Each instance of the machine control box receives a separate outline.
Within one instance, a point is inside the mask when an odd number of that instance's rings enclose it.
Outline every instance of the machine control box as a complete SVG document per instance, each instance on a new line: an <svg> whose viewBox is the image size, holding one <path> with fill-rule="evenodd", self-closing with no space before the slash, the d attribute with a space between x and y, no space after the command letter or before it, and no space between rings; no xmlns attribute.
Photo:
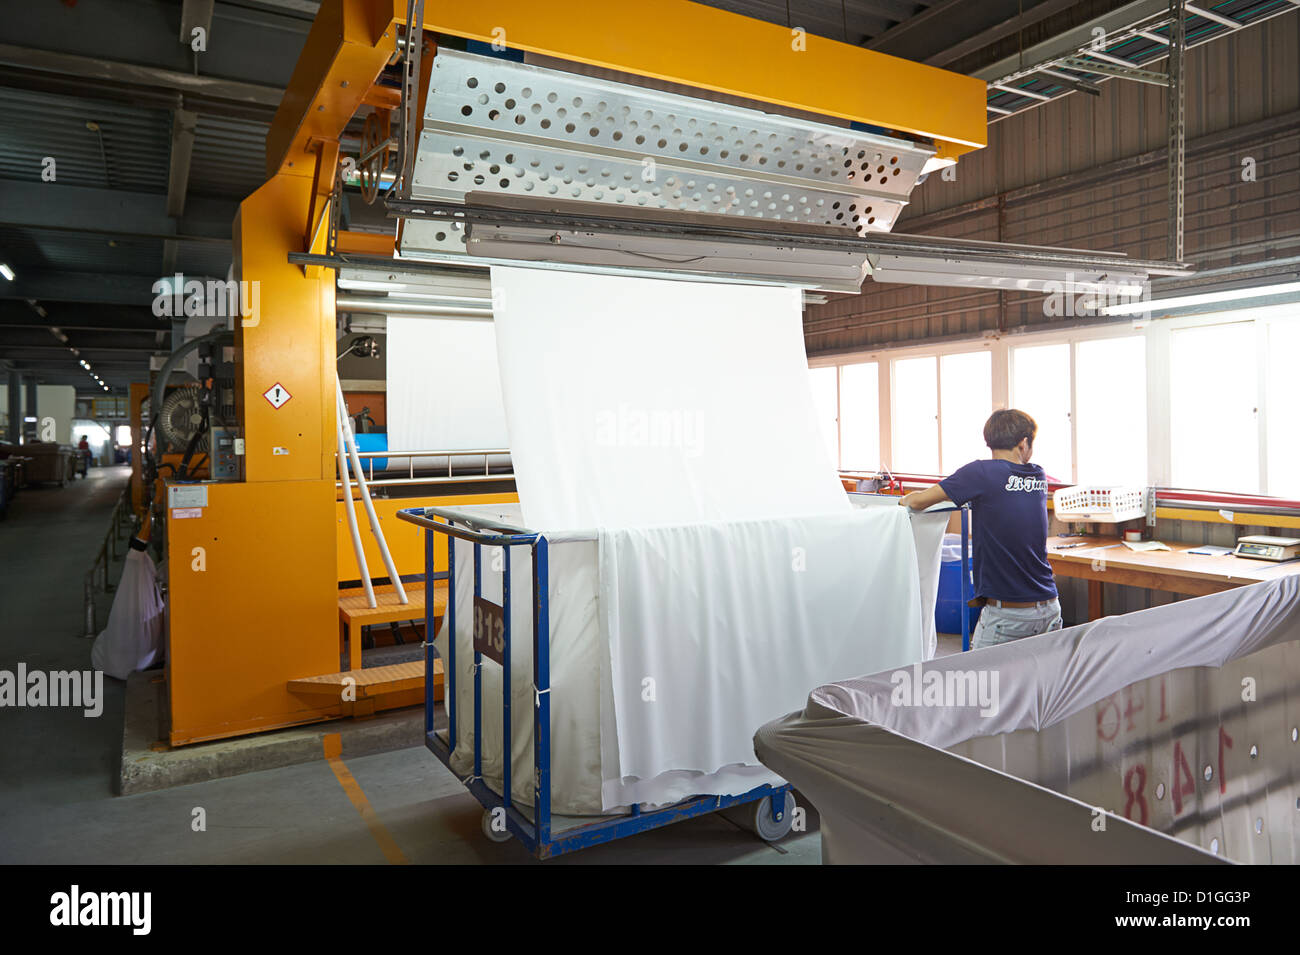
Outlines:
<svg viewBox="0 0 1300 955"><path fill-rule="evenodd" d="M217 427L212 427L211 432L211 478L220 481L238 481L243 479L244 442L237 429Z"/></svg>

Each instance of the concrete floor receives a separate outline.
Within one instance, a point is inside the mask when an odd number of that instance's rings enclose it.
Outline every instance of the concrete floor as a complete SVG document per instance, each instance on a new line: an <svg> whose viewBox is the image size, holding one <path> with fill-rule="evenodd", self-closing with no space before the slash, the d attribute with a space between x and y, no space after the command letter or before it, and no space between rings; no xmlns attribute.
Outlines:
<svg viewBox="0 0 1300 955"><path fill-rule="evenodd" d="M127 797L112 796L121 745L124 684L106 678L103 715L86 719L79 710L0 708L0 863L385 863L391 861L431 864L532 863L518 845L489 843L480 832L481 807L434 757L420 747L347 760L343 772L325 760ZM89 669L91 642L83 638L82 581L106 530L110 512L130 473L126 468L99 469L63 488L31 488L20 493L0 527L0 669L78 670ZM719 815L699 818L554 860L546 864L815 864L821 860L815 812L809 810L809 830L771 846ZM196 832L191 825L199 808L206 816L206 831ZM98 617L102 628L111 598L101 596Z"/></svg>

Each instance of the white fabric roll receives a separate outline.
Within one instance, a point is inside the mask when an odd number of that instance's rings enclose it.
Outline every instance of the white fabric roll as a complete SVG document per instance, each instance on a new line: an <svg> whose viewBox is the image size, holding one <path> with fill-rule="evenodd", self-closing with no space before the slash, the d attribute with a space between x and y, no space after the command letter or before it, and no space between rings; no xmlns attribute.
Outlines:
<svg viewBox="0 0 1300 955"><path fill-rule="evenodd" d="M492 277L500 366L515 469L526 525L546 531L755 519L846 512L851 508L816 425L802 336L800 291L794 288L737 286L494 266Z"/></svg>
<svg viewBox="0 0 1300 955"><path fill-rule="evenodd" d="M387 318L387 408L388 448L395 451L493 449L509 447L497 357L496 333L492 322L392 315ZM409 467L406 459L390 459L389 469ZM437 466L434 461L417 461L416 465Z"/></svg>

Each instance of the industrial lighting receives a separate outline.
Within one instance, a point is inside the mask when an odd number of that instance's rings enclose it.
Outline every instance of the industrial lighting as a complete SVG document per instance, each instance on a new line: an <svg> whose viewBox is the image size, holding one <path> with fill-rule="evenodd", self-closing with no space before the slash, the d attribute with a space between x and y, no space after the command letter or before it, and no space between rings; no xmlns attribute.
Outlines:
<svg viewBox="0 0 1300 955"><path fill-rule="evenodd" d="M6 264L0 262L0 273L6 280L13 281L15 277L15 274L11 268Z"/></svg>
<svg viewBox="0 0 1300 955"><path fill-rule="evenodd" d="M1175 309L1222 302L1230 302L1291 293L1300 293L1300 281L1250 288L1201 293L1162 299L1139 301L1110 305L1101 309L1103 315L1126 315L1143 313L1154 310Z"/></svg>

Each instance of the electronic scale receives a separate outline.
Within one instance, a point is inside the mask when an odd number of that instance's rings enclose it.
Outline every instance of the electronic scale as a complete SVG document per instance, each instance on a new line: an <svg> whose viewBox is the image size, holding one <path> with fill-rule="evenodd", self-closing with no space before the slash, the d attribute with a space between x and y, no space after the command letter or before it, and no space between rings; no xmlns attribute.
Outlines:
<svg viewBox="0 0 1300 955"><path fill-rule="evenodd" d="M1235 556L1273 561L1285 561L1300 557L1300 538L1291 538L1260 535L1253 535L1239 538L1234 551Z"/></svg>

